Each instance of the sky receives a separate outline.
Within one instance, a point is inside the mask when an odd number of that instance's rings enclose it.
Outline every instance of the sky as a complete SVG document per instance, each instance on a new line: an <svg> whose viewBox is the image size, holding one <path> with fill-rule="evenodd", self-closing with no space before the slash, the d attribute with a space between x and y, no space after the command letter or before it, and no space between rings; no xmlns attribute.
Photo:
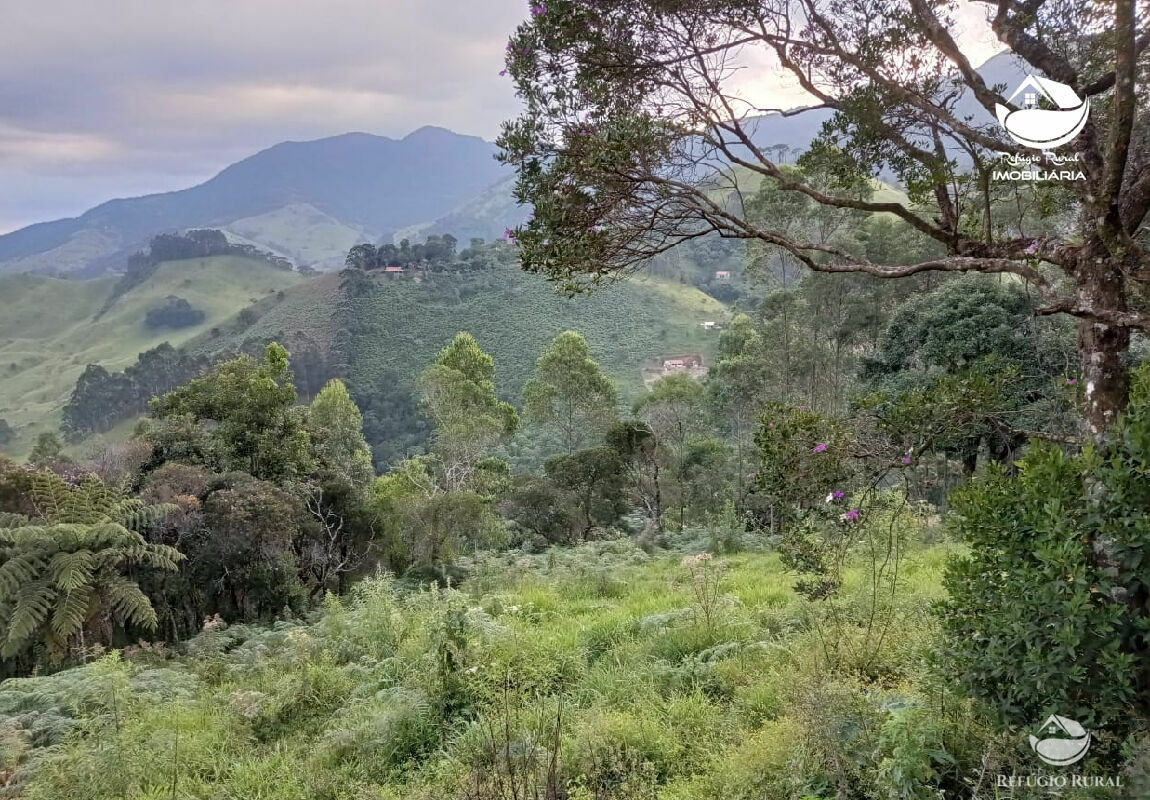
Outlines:
<svg viewBox="0 0 1150 800"><path fill-rule="evenodd" d="M526 0L122 0L17 0L7 5L0 31L0 234L39 221L74 216L108 199L183 188L206 180L227 165L281 141L313 139L355 130L398 138L426 124L492 139L518 108L510 80L500 75L506 38L527 14ZM976 57L991 55L984 29L974 20L966 37ZM794 87L774 87L784 106L796 96Z"/></svg>

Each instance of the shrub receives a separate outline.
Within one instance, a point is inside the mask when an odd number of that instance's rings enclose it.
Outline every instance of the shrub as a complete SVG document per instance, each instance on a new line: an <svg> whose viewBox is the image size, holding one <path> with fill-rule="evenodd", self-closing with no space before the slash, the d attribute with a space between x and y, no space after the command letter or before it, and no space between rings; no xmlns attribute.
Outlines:
<svg viewBox="0 0 1150 800"><path fill-rule="evenodd" d="M1103 740L1091 753L1117 758L1116 742L1143 723L1150 706L1150 662L1145 658L1150 627L1150 573L1146 555L1150 550L1150 483L1144 478L1150 466L1150 368L1137 373L1127 414L1117 422L1106 442L1074 456L1050 445L1034 444L1015 476L992 466L985 478L956 493L954 529L971 548L969 556L953 560L943 581L951 597L939 607L946 636L945 669L951 670L974 695L988 701L1007 723L1033 725L1052 712L1081 721Z"/></svg>

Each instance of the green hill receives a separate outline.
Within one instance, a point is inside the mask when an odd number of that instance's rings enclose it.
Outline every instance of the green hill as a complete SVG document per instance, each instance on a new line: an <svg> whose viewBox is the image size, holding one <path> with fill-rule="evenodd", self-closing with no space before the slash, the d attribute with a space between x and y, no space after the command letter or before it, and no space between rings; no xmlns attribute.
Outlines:
<svg viewBox="0 0 1150 800"><path fill-rule="evenodd" d="M592 295L566 299L544 280L506 264L480 272L398 276L371 274L368 291L353 297L341 289L341 276L326 273L311 279L242 257L216 257L163 263L151 277L116 301L102 318L93 319L113 291L114 278L81 282L26 275L0 277L4 314L0 322L0 415L18 431L17 441L4 449L12 455L24 456L37 432L57 428L61 410L84 366L95 362L114 372L133 364L138 354L165 341L194 353L218 357L241 351L255 352L274 339L290 349L298 375L316 363L325 374L341 371L362 397L381 397L386 404L397 391L410 415L414 378L459 331L470 331L496 359L499 393L514 403L546 342L565 329L584 332L595 356L619 386L623 403L640 393L644 378L658 373L658 357L686 352L711 356L719 336L699 323L725 319L726 307L696 289L668 281L639 277L602 287ZM176 330L151 330L143 323L146 313L174 294L206 314L201 323ZM118 439L132 428L125 423L106 435Z"/></svg>
<svg viewBox="0 0 1150 800"><path fill-rule="evenodd" d="M591 295L569 298L557 294L552 284L508 266L475 276L434 275L420 281L382 276L375 278L375 291L369 296L352 299L350 318L340 323L349 330L353 347L349 360L349 376L354 382L374 383L390 372L410 378L427 365L457 331L469 331L496 360L498 390L515 402L544 346L563 330L578 330L586 336L593 355L618 384L626 400L642 389L642 367L659 356L681 353L711 354L718 334L704 331L700 322L723 320L725 306L696 289L679 284L639 277L602 287Z"/></svg>
<svg viewBox="0 0 1150 800"><path fill-rule="evenodd" d="M235 319L186 345L189 351L210 356L259 351L269 341L278 341L290 349L297 385L305 396L319 388L325 378L337 373L348 382L365 418L365 430L380 469L421 445L426 434L416 405L415 378L458 331L469 331L495 360L497 390L504 399L518 405L523 386L547 342L565 329L583 332L594 356L619 387L621 404L629 404L642 390L644 381L660 374L659 356L685 353L700 354L708 362L718 342L718 332L704 330L700 322L725 320L726 306L697 289L666 280L637 277L602 287L590 296L562 297L549 282L506 263L480 271L394 275L362 272L359 288L341 287L341 275L323 275L254 307L243 319Z"/></svg>
<svg viewBox="0 0 1150 800"><path fill-rule="evenodd" d="M18 440L4 449L22 456L38 431L54 428L79 374L91 363L98 363L110 370L121 370L133 363L139 353L167 341L176 347L230 318L246 306L304 281L303 276L273 267L262 261L230 256L162 263L152 277L117 300L103 317L94 318L114 289L116 278L76 281L32 275L0 275L0 416L17 430ZM205 315L201 323L178 329L149 329L145 324L146 312L162 304L169 295L183 298Z"/></svg>

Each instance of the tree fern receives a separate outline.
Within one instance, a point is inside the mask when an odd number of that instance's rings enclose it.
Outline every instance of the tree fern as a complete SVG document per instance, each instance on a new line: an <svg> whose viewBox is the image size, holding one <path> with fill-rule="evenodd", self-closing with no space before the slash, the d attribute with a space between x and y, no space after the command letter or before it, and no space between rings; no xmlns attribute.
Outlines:
<svg viewBox="0 0 1150 800"><path fill-rule="evenodd" d="M173 548L147 542L140 532L169 514L174 506L146 506L138 500L126 500L91 476L73 487L51 472L40 472L32 480L32 497L38 516L34 519L7 514L0 517L0 656L10 657L41 641L57 659L65 653L69 642L88 628L106 636L116 625L154 629L158 619L147 597L129 575L134 568L175 570L184 556Z"/></svg>

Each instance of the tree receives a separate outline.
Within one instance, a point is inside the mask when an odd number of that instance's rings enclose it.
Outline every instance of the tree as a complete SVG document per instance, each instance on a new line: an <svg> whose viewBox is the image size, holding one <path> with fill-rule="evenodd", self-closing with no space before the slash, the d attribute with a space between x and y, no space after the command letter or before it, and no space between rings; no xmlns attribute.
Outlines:
<svg viewBox="0 0 1150 800"><path fill-rule="evenodd" d="M32 450L29 455L29 462L38 465L45 465L65 459L63 452L63 445L57 435L49 430L38 434Z"/></svg>
<svg viewBox="0 0 1150 800"><path fill-rule="evenodd" d="M662 465L666 457L666 449L647 425L638 419L614 423L605 434L605 444L617 453L628 477L632 495L636 503L642 507L646 516L658 531L663 529L663 490L661 477Z"/></svg>
<svg viewBox="0 0 1150 800"><path fill-rule="evenodd" d="M552 458L545 463L545 473L555 485L569 493L579 521L581 537L585 539L594 526L608 526L616 522L626 509L623 464L618 452L611 447L599 446Z"/></svg>
<svg viewBox="0 0 1150 800"><path fill-rule="evenodd" d="M263 362L257 362L247 355L219 364L203 376L151 402L152 423L144 433L155 449L154 460L171 460L203 464L217 472L244 471L260 479L286 480L308 474L313 467L305 411L295 407L296 396L289 368L288 352L281 346L273 342L267 346Z"/></svg>
<svg viewBox="0 0 1150 800"><path fill-rule="evenodd" d="M953 528L970 548L969 554L952 561L943 580L949 596L941 608L947 668L974 694L992 703L1009 724L1027 724L1047 713L1065 714L1101 732L1098 754L1115 763L1123 737L1143 725L1150 708L1150 673L1146 634L1150 627L1150 583L1148 575L1150 484L1144 477L1150 464L1150 371L1144 366L1135 372L1130 406L1102 446L1074 455L1045 442L1033 445L1014 475L996 466L954 496Z"/></svg>
<svg viewBox="0 0 1150 800"><path fill-rule="evenodd" d="M363 436L363 418L344 383L338 379L333 379L324 386L310 406L309 427L316 463L353 487L366 488L374 477L370 450Z"/></svg>
<svg viewBox="0 0 1150 800"><path fill-rule="evenodd" d="M309 422L315 462L317 467L316 474L301 487L305 507L312 521L295 544L302 568L307 576L314 597L327 590L343 590L348 574L364 563L375 534L374 521L367 507L367 491L374 477L370 449L363 435L362 415L341 380L333 379L320 392L311 404Z"/></svg>
<svg viewBox="0 0 1150 800"><path fill-rule="evenodd" d="M369 243L360 243L352 247L349 251L345 259L345 268L363 271L374 269L377 265L379 255L375 246Z"/></svg>
<svg viewBox="0 0 1150 800"><path fill-rule="evenodd" d="M446 489L437 481L433 460L426 458L414 458L401 463L392 472L378 478L373 488L372 506L385 526L387 543L394 547L399 547L409 563L425 565L449 562L468 545L475 547L496 543L503 535L503 523L493 511L489 499L468 488Z"/></svg>
<svg viewBox="0 0 1150 800"><path fill-rule="evenodd" d="M15 432L7 421L6 419L0 418L0 447L11 443L15 437Z"/></svg>
<svg viewBox="0 0 1150 800"><path fill-rule="evenodd" d="M91 633L93 640L110 646L117 629L133 626L141 630L155 630L157 619L154 609L131 574L138 569L175 570L184 556L173 548L146 542L140 531L170 511L170 506L145 506L140 500L125 500L92 476L74 487L47 470L34 474L31 487L37 513L34 517L0 513L0 655L10 659L37 641L44 644L55 661L64 657L73 641L83 647Z"/></svg>
<svg viewBox="0 0 1150 800"><path fill-rule="evenodd" d="M432 446L441 463L443 484L449 491L461 488L490 447L516 430L519 423L518 415L511 405L498 399L493 381L496 367L493 358L481 350L473 337L467 333L459 333L448 346L441 351L432 365L423 371L418 380L423 408L435 427Z"/></svg>
<svg viewBox="0 0 1150 800"><path fill-rule="evenodd" d="M1064 151L1081 175L1067 179L1052 153L1030 150L1009 138L992 119L1007 99L981 77L957 40L957 3L925 0L726 0L689 4L639 0L554 0L518 28L508 47L507 65L524 106L521 117L505 124L499 141L503 159L517 169L516 200L534 207L534 218L515 232L524 267L565 282L573 291L711 231L780 248L808 269L895 278L930 271L1014 274L1044 298L1043 314L1066 313L1078 320L1078 356L1086 393L1085 417L1092 434L1102 435L1125 405L1128 373L1123 361L1132 330L1150 330L1143 296L1150 280L1144 221L1150 208L1150 173L1143 114L1150 15L1136 15L1136 0L1011 3L990 3L992 31L1011 53L1093 103L1091 117ZM764 183L830 208L892 214L946 250L944 255L897 268L878 264L848 247L809 240L745 213L736 169L761 177ZM756 54L770 59L833 116L799 163L823 162L837 185L823 190L786 171L755 141L756 107L740 94L742 65ZM1027 235L995 224L990 177L1002 154L1033 159L1038 172L1055 171L1041 186L1065 198L1069 212L1050 220L1043 230ZM887 170L909 191L905 202L857 196L850 188Z"/></svg>
<svg viewBox="0 0 1150 800"><path fill-rule="evenodd" d="M686 485L689 446L693 438L699 436L705 423L705 397L702 384L685 374L672 374L659 379L652 384L650 391L636 401L634 410L670 458L675 485L680 529L685 525L688 491Z"/></svg>
<svg viewBox="0 0 1150 800"><path fill-rule="evenodd" d="M875 416L882 428L915 452L939 451L960 457L968 474L975 470L980 449L985 445L993 460L1009 464L1030 435L1072 442L1075 425L1072 398L1075 393L1077 369L1070 326L1056 320L1033 317L1035 302L1020 286L980 275L968 275L906 301L890 318L873 355L864 359L860 375L872 393L860 398L859 405Z"/></svg>
<svg viewBox="0 0 1150 800"><path fill-rule="evenodd" d="M710 400L734 444L736 465L737 504L741 507L745 493L747 474L746 458L757 424L761 406L767 397L769 389L768 374L762 357L763 345L762 336L746 314L736 314L720 336L717 360L708 373L705 386Z"/></svg>
<svg viewBox="0 0 1150 800"><path fill-rule="evenodd" d="M566 452L571 453L600 437L603 430L615 417L616 389L590 356L587 344L581 333L566 331L555 338L537 361L535 372L524 388L524 415L532 421L552 425L557 429Z"/></svg>
<svg viewBox="0 0 1150 800"><path fill-rule="evenodd" d="M205 312L195 308L186 299L175 296L167 296L162 304L149 310L145 317L145 326L150 329L171 328L175 329L193 326L202 322L205 317Z"/></svg>

